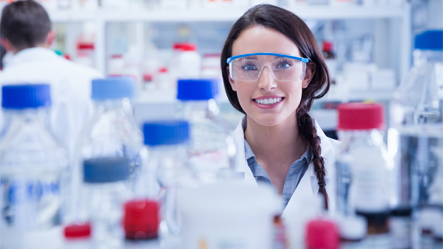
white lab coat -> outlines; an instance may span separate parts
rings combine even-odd
[[[50,84],[52,103],[50,118],[50,124],[53,132],[59,142],[68,152],[71,158],[74,148],[82,128],[89,120],[92,114],[91,89],[91,80],[97,78],[103,78],[102,74],[94,69],[71,62],[59,56],[52,50],[43,48],[29,48],[19,52],[10,59],[0,73],[0,86],[27,83],[45,83]],[[0,115],[0,122],[2,118]]]
[[[329,211],[332,212],[335,210],[335,169],[334,165],[336,154],[339,150],[339,141],[327,137],[319,126],[317,122],[315,122],[317,133],[321,140],[321,155],[325,161],[326,175],[325,179],[326,181],[326,188],[329,198]],[[297,203],[295,202],[303,202],[303,197],[308,193],[312,193],[313,196],[317,196],[319,188],[317,179],[312,162],[303,176],[282,214],[283,219]],[[244,143],[244,133],[242,124],[242,120],[233,133],[237,149],[236,162],[238,172],[244,174],[244,179],[246,184],[257,185],[256,181],[245,158]]]

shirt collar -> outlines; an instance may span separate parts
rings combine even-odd
[[[7,63],[6,67],[12,66],[16,64],[20,64],[26,62],[38,60],[44,60],[56,58],[58,55],[53,51],[49,49],[45,48],[38,47],[34,47],[32,48],[28,48],[20,51],[12,57],[8,63]]]
[[[253,158],[254,159],[255,159],[255,155],[252,150],[245,138],[244,139],[245,158],[249,163],[249,159]],[[311,162],[313,156],[308,146],[306,150],[304,153],[301,157],[300,159],[304,160],[308,163]],[[242,120],[242,125],[243,131],[245,131],[247,126],[247,122],[246,115]]]

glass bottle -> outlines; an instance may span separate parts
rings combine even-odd
[[[218,81],[215,79],[190,79],[186,80],[179,80],[177,84],[177,98],[180,102],[178,116],[188,121],[190,125],[190,143],[188,149],[190,164],[201,182],[206,183],[217,181],[219,178],[232,177],[235,171],[235,156],[236,150],[234,141],[231,135],[231,131],[223,120],[218,117],[219,111],[216,101],[214,99],[218,91]]]
[[[73,193],[72,204],[74,217],[72,217],[74,222],[83,222],[88,220],[88,214],[85,208],[85,203],[81,201],[82,197],[88,194],[82,188],[82,169],[84,160],[95,158],[108,157],[119,157],[128,159],[130,175],[128,181],[124,182],[133,190],[133,179],[141,164],[141,152],[143,148],[143,136],[133,116],[130,100],[135,95],[135,82],[133,78],[129,77],[110,77],[105,79],[97,79],[92,81],[92,97],[95,107],[94,115],[89,124],[82,133],[77,147],[76,158],[76,164],[77,168],[73,171]]]
[[[112,248],[119,249],[124,247],[124,238],[122,226],[123,205],[125,201],[131,198],[131,193],[126,183],[130,174],[130,169],[129,160],[124,157],[102,157],[87,159],[83,161],[83,173],[84,188],[87,193],[84,197],[88,214],[92,227],[92,237],[94,248]]]
[[[29,248],[35,241],[31,238],[43,237],[51,233],[56,226],[60,224],[63,199],[62,192],[63,180],[67,173],[67,162],[66,153],[58,143],[49,128],[49,112],[51,104],[50,86],[46,84],[36,84],[32,85],[11,85],[2,87],[2,106],[5,117],[5,121],[0,140],[0,205],[1,211],[0,218],[0,248],[9,248],[14,249]]]
[[[143,129],[145,137],[144,142],[148,150],[148,158],[138,179],[137,183],[137,192],[143,196],[154,196],[161,204],[160,213],[161,219],[159,232],[161,248],[180,248],[180,244],[179,237],[181,232],[180,221],[178,218],[177,201],[177,190],[195,185],[196,180],[193,176],[191,171],[187,163],[187,157],[186,150],[189,138],[189,122],[182,120],[170,120],[168,121],[156,121],[148,122],[143,125]]]
[[[338,133],[340,141],[342,142],[340,152],[336,162],[337,176],[337,200],[338,212],[344,215],[352,215],[354,211],[377,212],[389,210],[389,170],[393,163],[387,153],[386,146],[383,141],[383,136],[381,132],[384,127],[383,105],[374,103],[347,103],[338,105],[338,117],[339,121],[338,128]]]

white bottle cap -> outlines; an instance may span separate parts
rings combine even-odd
[[[366,219],[360,216],[343,216],[338,219],[338,221],[340,233],[341,238],[345,239],[354,240],[358,240],[362,239],[366,236],[367,232],[367,224]]]

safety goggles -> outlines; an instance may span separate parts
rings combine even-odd
[[[292,81],[301,79],[305,76],[306,65],[309,61],[309,59],[282,54],[272,53],[252,53],[250,54],[244,54],[231,57],[226,60],[229,66],[229,71],[231,79],[238,81],[257,81],[259,78],[264,68],[267,66],[275,81]]]

